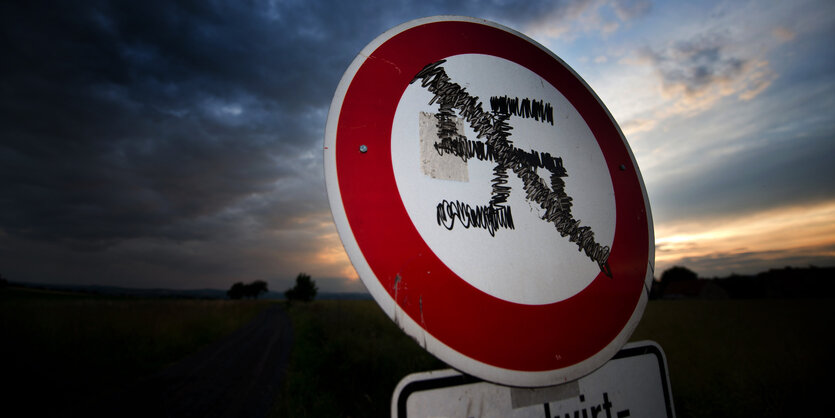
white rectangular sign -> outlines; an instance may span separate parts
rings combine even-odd
[[[469,417],[604,418],[647,417],[675,417],[665,357],[660,346],[656,342],[644,341],[625,345],[614,358],[592,373],[572,382],[556,386],[541,388],[518,388],[492,384],[450,369],[412,374],[401,380],[394,392],[391,412],[393,417],[401,418],[436,417]]]

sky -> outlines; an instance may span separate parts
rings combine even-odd
[[[376,37],[396,25],[421,17],[452,14],[488,19],[526,34],[558,55],[594,89],[623,129],[643,176],[653,213],[656,245],[656,275],[674,265],[684,265],[705,278],[791,266],[835,266],[835,52],[835,2],[829,1],[472,1],[165,1],[130,2],[100,1],[66,2],[14,1],[0,4],[2,63],[0,67],[0,274],[13,282],[91,284],[144,288],[228,288],[236,281],[265,280],[273,291],[288,289],[299,272],[310,274],[323,292],[365,292],[341,244],[328,205],[323,169],[323,137],[329,107],[339,80],[358,52]]]

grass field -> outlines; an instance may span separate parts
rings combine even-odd
[[[245,323],[271,302],[187,300],[141,300],[8,288],[0,290],[0,352],[4,402],[35,405],[35,411],[60,413],[64,406],[83,403],[93,406],[135,380],[185,356]],[[831,334],[835,308],[832,298],[796,300],[651,301],[632,340],[656,340],[666,352],[676,408],[679,417],[784,416],[821,415],[829,409],[827,400],[833,390],[835,339]],[[372,301],[318,301],[308,304],[296,303],[288,308],[294,326],[294,343],[281,400],[272,415],[295,417],[387,417],[392,392],[397,382],[409,373],[446,367],[399,330]]]
[[[831,334],[835,305],[831,299],[800,300],[653,301],[648,305],[645,315],[631,340],[656,340],[666,352],[677,417],[763,417],[796,416],[825,410],[825,400],[835,387],[832,382],[835,341]],[[276,412],[276,416],[307,417],[380,417],[387,416],[392,392],[397,381],[408,373],[444,368],[444,364],[429,355],[397,328],[372,301],[322,301],[307,305],[295,305],[289,310],[295,329],[295,340],[287,382],[285,402]]]
[[[445,364],[430,355],[402,332],[396,326],[373,301],[346,301],[334,300],[292,305],[288,308],[294,328],[294,342],[281,405],[276,411],[275,416],[302,417],[380,417],[389,415],[389,407],[393,389],[402,377],[415,371],[445,368]]]
[[[642,320],[633,336],[633,340],[653,339],[666,351],[677,417],[737,417],[748,416],[767,417],[812,415],[804,413],[820,413],[829,409],[824,402],[835,388],[833,383],[835,340],[832,333],[835,316],[835,302],[831,299],[797,299],[791,300],[654,301],[649,304]]]
[[[2,374],[4,404],[14,403],[32,412],[63,415],[65,411],[77,410],[79,405],[94,405],[105,402],[142,377],[231,332],[254,317],[268,302],[235,302],[216,300],[148,300],[106,297],[76,293],[10,287],[0,291],[0,356],[3,366]]]

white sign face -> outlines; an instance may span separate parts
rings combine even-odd
[[[534,389],[514,388],[492,384],[448,370],[412,374],[403,379],[396,388],[392,401],[391,417],[400,418],[445,417],[519,418],[564,417],[609,418],[640,417],[674,417],[674,408],[665,358],[660,346],[652,342],[627,344],[614,358],[592,373],[576,381],[558,386]]]
[[[455,179],[415,175],[423,170],[424,161],[440,155],[435,148],[420,145],[439,143],[437,121],[438,104],[429,105],[434,95],[415,82],[405,90],[397,108],[392,129],[392,163],[397,186],[408,215],[427,244],[454,273],[478,289],[492,296],[514,303],[539,305],[557,302],[575,295],[588,286],[600,272],[598,264],[578,250],[578,246],[555,231],[554,227],[543,221],[544,209],[526,197],[524,185],[520,177],[509,172],[506,185],[511,189],[506,206],[512,212],[513,228],[490,230],[463,227],[461,219],[449,218],[438,223],[438,204],[444,202],[466,202],[470,207],[488,204],[493,197],[491,183],[496,166],[494,162],[470,158],[466,162],[452,154],[445,155],[450,162],[440,166],[463,167],[463,175]],[[520,116],[509,118],[510,138],[516,148],[559,156],[568,175],[563,178],[565,194],[571,197],[572,209],[594,233],[594,239],[610,249],[615,229],[615,204],[612,184],[603,154],[581,115],[561,93],[532,71],[511,61],[490,55],[464,54],[446,58],[443,68],[452,80],[466,80],[466,89],[470,95],[481,98],[502,97],[509,91],[522,98],[535,98],[549,105],[553,113],[554,124]],[[466,138],[476,139],[477,133],[457,116]],[[551,174],[543,168],[536,168],[539,177],[547,181]],[[420,129],[419,122],[428,119],[431,129]],[[419,134],[428,131],[433,141],[423,141]]]
[[[617,124],[591,89],[554,54],[523,35],[488,21],[457,17],[435,17],[408,22],[379,36],[356,57],[338,86],[328,117],[324,156],[329,199],[337,228],[350,258],[367,288],[386,313],[405,331],[435,355],[455,368],[490,381],[517,386],[545,386],[576,379],[602,365],[625,343],[643,313],[653,272],[654,244],[649,204],[637,165]]]

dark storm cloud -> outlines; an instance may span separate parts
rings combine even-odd
[[[811,62],[795,71],[786,70],[754,101],[736,101],[734,105],[709,110],[677,125],[679,132],[668,132],[663,128],[654,133],[688,152],[668,152],[664,160],[666,175],[648,179],[654,208],[662,209],[653,213],[656,222],[678,221],[690,218],[708,218],[742,214],[782,207],[817,203],[835,198],[835,165],[831,164],[835,151],[835,121],[827,115],[835,103],[835,84],[831,79],[831,62]],[[694,136],[706,139],[707,146],[689,142]]]
[[[301,260],[311,261],[333,227],[321,227],[329,221],[322,169],[321,146],[328,105],[342,73],[362,47],[390,27],[415,18],[439,14],[474,15],[520,25],[554,7],[551,2],[421,2],[198,1],[88,2],[79,3],[23,1],[0,4],[3,62],[0,71],[0,256],[5,274],[19,279],[107,281],[130,276],[132,286],[142,282],[140,276],[153,276],[157,282],[204,275],[207,284],[224,286],[218,275],[248,274],[250,279],[295,274]]]
[[[297,121],[308,109],[321,104],[326,93],[314,83],[270,75],[290,66],[285,61],[304,61],[304,51],[293,54],[287,42],[275,42],[269,47],[259,45],[261,40],[284,39],[291,35],[274,30],[267,19],[254,12],[223,6],[219,10],[165,1],[158,4],[125,2],[117,6],[99,2],[83,9],[73,4],[7,5],[3,13],[7,54],[2,76],[2,180],[4,187],[2,225],[8,234],[53,240],[68,239],[98,243],[140,236],[160,236],[175,239],[204,238],[210,231],[181,224],[210,215],[250,195],[269,191],[272,183],[293,174],[292,158],[307,148],[315,130]],[[289,164],[276,164],[284,158]]]
[[[633,19],[644,16],[651,10],[651,4],[649,1],[639,0],[625,0],[623,1],[615,1],[612,5],[615,12],[620,19],[624,21]]]
[[[835,153],[835,146],[829,134],[824,133],[813,140],[795,138],[775,143],[764,144],[726,158],[718,158],[708,164],[703,164],[697,174],[688,173],[680,178],[673,176],[654,186],[653,201],[665,210],[654,214],[656,222],[662,222],[694,218],[707,218],[724,215],[749,213],[784,206],[816,203],[832,199],[835,188],[835,167],[832,163],[832,157]]]
[[[737,56],[727,50],[727,46],[721,36],[715,35],[701,37],[697,39],[675,42],[662,50],[646,49],[643,54],[653,65],[660,76],[663,87],[667,90],[673,90],[682,88],[687,95],[693,95],[703,91],[718,82],[733,80],[743,74],[746,68],[751,63],[749,59]]]
[[[80,4],[19,2],[3,5],[4,56],[0,154],[5,208],[0,217],[1,224],[8,234],[47,239],[72,239],[97,243],[140,236],[158,236],[175,239],[203,238],[212,231],[182,227],[181,222],[211,215],[254,194],[269,192],[274,183],[290,176],[320,177],[321,163],[297,168],[296,157],[315,148],[321,140],[324,112],[341,73],[361,46],[399,20],[402,10],[382,2],[192,2],[96,2]],[[521,6],[497,5],[496,14],[505,12],[512,21],[541,13],[547,3],[527,2]],[[429,13],[438,6],[429,2],[418,8]]]

